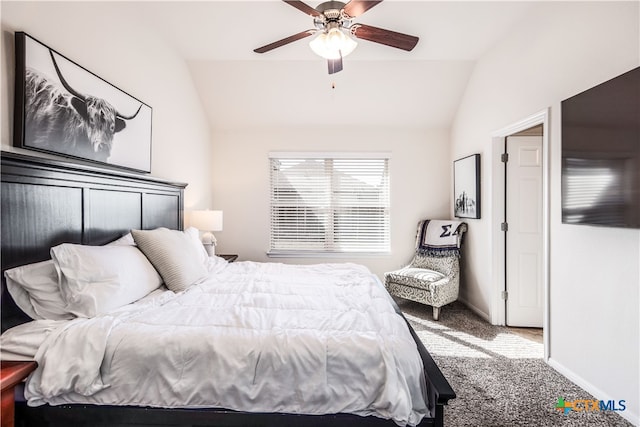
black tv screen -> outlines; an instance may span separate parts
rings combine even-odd
[[[562,222],[572,224],[587,224],[614,227],[640,228],[640,66],[628,72],[562,101]]]

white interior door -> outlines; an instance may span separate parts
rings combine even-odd
[[[542,327],[544,310],[543,293],[543,240],[542,225],[543,203],[542,170],[542,136],[509,136],[506,143],[508,156],[506,167],[506,220],[508,227],[506,234],[506,322],[508,326],[531,327]]]

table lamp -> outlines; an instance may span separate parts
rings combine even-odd
[[[194,227],[198,229],[203,233],[201,237],[202,242],[209,256],[215,256],[215,246],[217,245],[217,241],[212,232],[215,231],[223,231],[223,211],[219,210],[193,210],[191,214],[190,224]]]

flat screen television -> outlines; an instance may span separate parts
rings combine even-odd
[[[586,224],[613,227],[640,228],[640,66],[621,75],[563,101],[561,106],[562,118],[562,179],[562,222],[570,224]]]

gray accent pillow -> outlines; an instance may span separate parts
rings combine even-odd
[[[194,245],[201,244],[182,231],[159,228],[154,230],[132,230],[131,233],[136,244],[149,260],[161,276],[168,288],[175,292],[180,292],[185,290],[190,286],[202,280],[207,274],[207,269],[203,263],[198,248]]]

